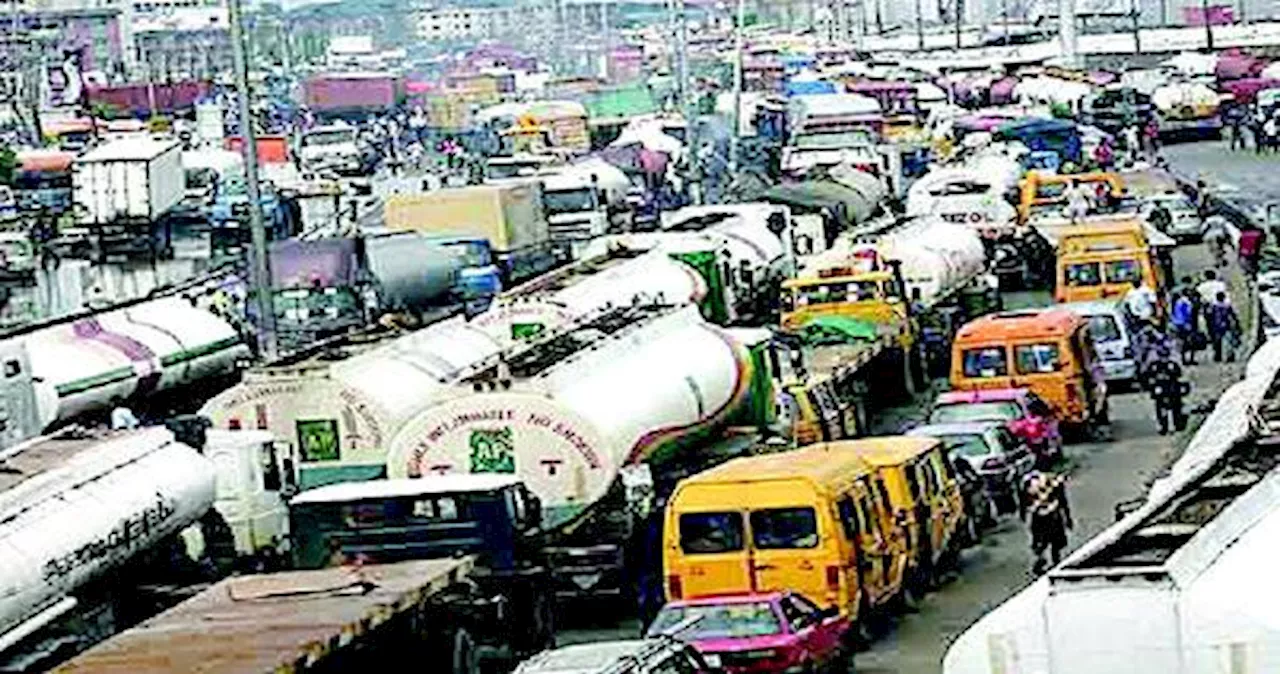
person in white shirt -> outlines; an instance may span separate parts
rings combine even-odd
[[[1157,298],[1155,292],[1140,280],[1134,280],[1132,289],[1127,292],[1124,298],[1124,303],[1127,310],[1136,323],[1149,322],[1155,317]]]
[[[1204,270],[1204,280],[1198,285],[1196,289],[1201,298],[1202,306],[1207,306],[1213,303],[1218,294],[1228,292],[1228,288],[1225,282],[1218,278],[1216,270],[1212,269]]]
[[[135,414],[128,408],[118,402],[112,411],[110,417],[111,430],[127,430],[136,429],[139,425],[139,421]]]

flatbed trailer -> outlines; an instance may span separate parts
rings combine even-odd
[[[234,577],[217,583],[187,601],[104,642],[54,670],[55,674],[171,674],[175,672],[199,672],[203,674],[314,674],[358,671],[364,666],[414,662],[420,671],[446,674],[474,674],[478,667],[469,636],[441,598],[468,579],[474,558],[466,557]]]

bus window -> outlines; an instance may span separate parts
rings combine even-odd
[[[1019,345],[1014,347],[1014,352],[1016,367],[1018,374],[1041,374],[1057,372],[1062,366],[1058,344],[1046,344]]]
[[[1071,264],[1066,267],[1066,285],[1076,287],[1096,286],[1102,283],[1099,265],[1097,262],[1081,263]]]
[[[1120,260],[1110,261],[1105,263],[1105,274],[1107,283],[1114,284],[1126,284],[1142,280],[1142,272],[1141,267],[1137,261],[1133,259]]]
[[[1008,366],[1006,352],[1004,346],[997,346],[965,350],[963,354],[963,370],[966,377],[973,378],[990,378],[1008,376]]]

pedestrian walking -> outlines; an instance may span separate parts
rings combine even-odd
[[[1160,436],[1167,434],[1172,430],[1178,432],[1185,430],[1187,423],[1184,405],[1185,396],[1190,393],[1190,384],[1182,379],[1182,369],[1172,357],[1160,356],[1150,366],[1147,373],[1147,387],[1153,403]]]
[[[1227,284],[1219,278],[1216,270],[1212,269],[1208,269],[1203,272],[1203,280],[1197,287],[1197,292],[1200,297],[1201,306],[1207,306],[1213,303],[1216,297],[1220,294],[1225,294],[1228,290]]]
[[[1151,212],[1148,215],[1148,220],[1152,226],[1156,228],[1158,231],[1167,233],[1172,223],[1172,216],[1170,212],[1163,202],[1157,201]]]
[[[1215,269],[1223,269],[1226,265],[1226,252],[1229,245],[1229,236],[1223,223],[1217,218],[1211,218],[1210,223],[1206,229],[1203,239],[1211,254]]]
[[[1276,149],[1277,136],[1280,135],[1280,125],[1274,115],[1267,118],[1262,127],[1265,149],[1268,152],[1272,152]]]
[[[1213,303],[1209,305],[1206,315],[1210,340],[1213,348],[1214,356],[1214,362],[1222,362],[1225,356],[1226,362],[1235,362],[1235,351],[1242,333],[1238,316],[1234,308],[1229,301],[1226,292],[1219,292],[1215,297]]]
[[[1144,137],[1147,147],[1147,151],[1150,156],[1155,157],[1159,152],[1159,128],[1158,123],[1154,118],[1150,118],[1147,122],[1144,128]]]
[[[1050,471],[1047,464],[1041,462],[1024,479],[1022,485],[1022,518],[1028,523],[1031,539],[1031,550],[1034,560],[1031,571],[1035,575],[1041,575],[1051,565],[1057,565],[1067,544],[1067,533],[1074,525],[1067,497],[1065,477]],[[1048,552],[1048,560],[1044,559]]]
[[[1178,293],[1173,305],[1170,317],[1170,322],[1180,352],[1183,365],[1194,365],[1198,333],[1195,304],[1193,299],[1194,291],[1183,289]]]
[[[1123,301],[1125,309],[1131,320],[1131,325],[1135,326],[1144,323],[1148,323],[1154,320],[1158,301],[1155,291],[1145,284],[1145,281],[1140,278],[1132,281],[1132,287],[1126,294]]]

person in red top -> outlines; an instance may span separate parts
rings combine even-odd
[[[1257,269],[1257,263],[1267,236],[1262,229],[1246,229],[1241,231],[1238,247],[1238,252],[1240,263],[1245,273],[1251,276],[1255,274]]]

